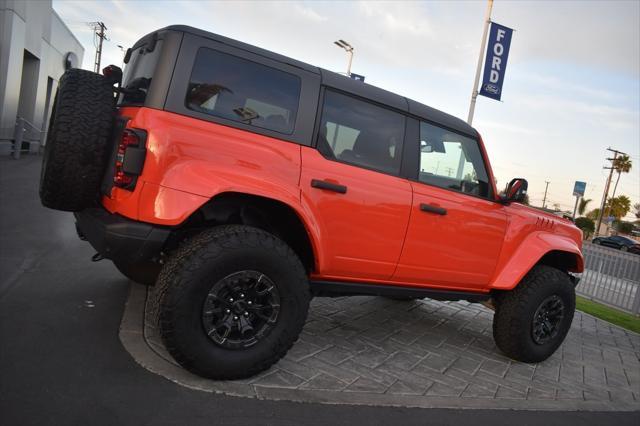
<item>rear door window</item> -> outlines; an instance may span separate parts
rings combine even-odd
[[[286,134],[293,134],[300,97],[301,81],[298,76],[228,54],[202,47],[198,52],[189,82],[185,103],[189,109],[245,124]]]
[[[405,125],[405,117],[401,114],[359,99],[329,90],[325,94],[319,135],[318,148],[324,155],[339,161],[392,174],[399,174]]]

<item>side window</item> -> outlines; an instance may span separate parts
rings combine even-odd
[[[319,149],[325,156],[329,156],[343,162],[377,170],[387,173],[398,174],[400,169],[402,146],[404,135],[405,119],[403,115],[355,98],[328,90],[325,92],[319,138]]]
[[[299,77],[261,64],[210,49],[201,48],[198,52],[190,80],[186,97],[186,106],[190,109],[246,124],[287,134],[293,133],[300,96],[301,81]]]
[[[420,160],[419,181],[432,185],[455,190],[483,197],[488,197],[490,188],[488,176],[478,144],[476,140],[421,121],[420,128]]]
[[[128,91],[122,92],[119,98],[119,104],[124,105],[140,105],[144,104],[162,49],[164,40],[158,40],[151,51],[147,50],[148,43],[132,51],[130,59],[124,71],[122,86]]]

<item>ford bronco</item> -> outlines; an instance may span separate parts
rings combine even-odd
[[[105,67],[102,75],[78,69],[68,70],[60,80],[43,159],[39,196],[45,207],[74,212],[78,234],[97,250],[93,260],[110,259],[127,278],[151,286],[157,326],[168,351],[185,369],[216,380],[252,376],[278,361],[299,338],[312,296],[375,295],[404,300],[423,298],[484,302],[494,307],[493,335],[498,348],[515,360],[532,363],[546,359],[560,346],[571,325],[575,307],[575,273],[582,273],[581,232],[568,221],[522,205],[528,182],[516,178],[499,194],[481,137],[476,130],[459,119],[412,100],[338,74],[243,43],[186,26],[170,26],[145,36],[126,52],[124,73],[116,66]]]

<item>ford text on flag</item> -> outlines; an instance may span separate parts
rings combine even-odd
[[[502,89],[512,35],[513,30],[498,24],[492,21],[485,62],[483,79],[479,94],[497,100],[501,100]]]

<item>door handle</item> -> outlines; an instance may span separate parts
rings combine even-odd
[[[311,187],[331,191],[343,194],[347,192],[347,186],[331,183],[323,180],[315,179],[311,179]]]
[[[440,215],[446,215],[448,211],[444,208],[431,205],[422,203],[420,205],[420,210],[424,212],[432,213]]]

